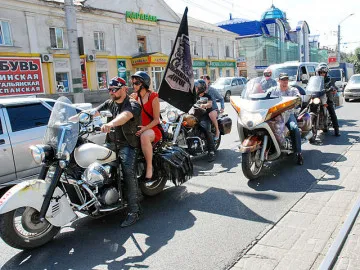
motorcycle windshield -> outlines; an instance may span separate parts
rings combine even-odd
[[[79,126],[76,108],[74,107],[69,99],[63,96],[59,97],[54,105],[48,124],[44,139],[44,144],[47,144],[53,147],[58,158],[60,158],[66,152],[70,154],[74,149],[76,145],[78,137],[79,131]]]
[[[324,78],[321,76],[311,76],[309,80],[306,89],[306,94],[309,95],[318,95],[325,92],[324,85]]]
[[[246,86],[242,93],[241,97],[244,99],[251,100],[263,100],[279,98],[280,97],[275,97],[270,95],[270,90],[276,88],[276,86],[274,86],[276,82],[272,79],[267,79],[264,77],[256,77],[247,82]]]

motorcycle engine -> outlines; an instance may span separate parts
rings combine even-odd
[[[110,205],[116,203],[119,199],[119,194],[116,188],[114,187],[110,187],[102,190],[100,196],[98,197],[100,202],[103,204],[108,205]]]
[[[187,141],[188,151],[191,155],[196,155],[198,153],[202,153],[205,145],[204,144],[203,140],[199,137],[189,137],[191,138],[186,138]]]
[[[111,182],[110,173],[111,166],[103,166],[99,163],[98,162],[94,162],[87,168],[82,176],[82,180],[86,182],[90,187],[101,187],[105,184]]]

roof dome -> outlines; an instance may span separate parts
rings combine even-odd
[[[261,19],[263,20],[268,19],[286,19],[286,14],[284,12],[277,8],[273,5],[268,9],[268,10],[264,12]]]

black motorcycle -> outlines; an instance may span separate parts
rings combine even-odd
[[[10,246],[20,249],[28,249],[38,247],[50,241],[59,231],[61,227],[78,218],[76,211],[95,218],[103,216],[126,207],[126,188],[115,150],[110,148],[92,143],[86,139],[86,135],[100,130],[102,123],[101,118],[89,112],[77,112],[66,97],[60,97],[54,105],[49,121],[43,144],[31,146],[32,155],[35,161],[42,166],[39,178],[22,182],[13,187],[0,198],[0,237]],[[146,164],[144,157],[140,153],[137,168],[137,176],[142,193],[149,196],[154,196],[162,191],[167,181],[171,180],[175,185],[179,185],[191,178],[193,167],[189,155],[179,147],[169,146],[159,143],[154,148],[153,168],[154,167],[153,181],[149,183],[144,182]],[[103,116],[109,116],[106,112]]]
[[[167,118],[168,120],[165,124],[165,129],[167,132],[167,141],[173,145],[176,145],[182,148],[188,153],[193,156],[198,156],[207,153],[207,149],[208,149],[206,137],[199,125],[199,120],[206,110],[199,107],[200,104],[207,103],[207,98],[203,99],[203,98],[198,101],[188,113],[184,113],[172,107],[167,110]],[[215,151],[219,148],[222,136],[231,133],[232,121],[226,114],[218,115],[218,122],[220,133],[219,139],[215,141]],[[211,122],[211,131],[214,138],[216,133],[215,127]]]
[[[309,81],[306,90],[306,94],[302,111],[305,111],[311,114],[312,130],[313,136],[308,140],[312,143],[314,143],[316,139],[318,130],[321,130],[326,133],[332,124],[330,116],[327,109],[328,104],[327,103],[327,98],[325,89],[324,85],[324,81],[323,77],[319,76],[312,76]]]

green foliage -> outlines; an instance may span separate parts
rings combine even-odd
[[[359,47],[355,49],[354,53],[347,54],[342,57],[342,59],[346,62],[353,63],[354,65],[354,72],[356,73],[360,73],[360,47]]]

